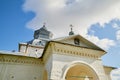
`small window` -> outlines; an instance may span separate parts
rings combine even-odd
[[[77,38],[74,39],[74,44],[77,45],[81,44],[80,43],[80,40]]]

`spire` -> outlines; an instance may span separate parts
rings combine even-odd
[[[70,28],[71,26],[71,32],[70,30],[69,35],[74,35],[73,29],[73,25],[71,23]]]
[[[45,21],[43,24],[43,27],[47,26],[46,25]]]
[[[43,28],[47,30],[45,21],[43,24]]]

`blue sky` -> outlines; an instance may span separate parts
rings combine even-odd
[[[29,40],[33,38],[33,30],[31,30],[25,27],[26,26],[25,24],[34,17],[35,14],[31,12],[28,13],[24,13],[22,9],[22,5],[24,1],[22,0],[0,0],[0,29],[1,27],[0,32],[1,37],[0,40],[0,45],[1,43],[0,49],[3,50],[17,50],[18,44],[19,42],[23,42]]]
[[[117,29],[113,27],[114,22],[115,23],[119,25],[120,25],[120,20],[113,20],[103,26],[101,27],[102,26],[98,23],[97,23],[93,25],[90,26],[93,26],[89,29],[88,34],[90,35],[99,36],[100,40],[101,39],[107,38],[115,41],[116,43],[116,45],[111,47],[107,50],[106,50],[108,54],[107,54],[104,56],[103,57],[104,64],[111,65],[117,65],[115,66],[120,67],[120,62],[119,64],[120,58],[119,60],[120,55],[120,51],[119,40],[117,40],[115,34],[116,36]]]
[[[0,36],[1,34],[0,41],[0,50],[10,51],[14,50],[18,51],[18,43],[21,42],[25,42],[30,40],[33,39],[33,34],[34,30],[39,28],[44,24],[42,23],[46,22],[47,28],[51,31],[52,31],[55,37],[66,36],[68,35],[69,29],[70,31],[69,25],[71,24],[75,25],[73,29],[76,34],[80,34],[92,41],[96,44],[105,49],[105,50],[109,53],[102,57],[103,58],[103,62],[104,64],[109,66],[120,67],[120,57],[119,59],[120,53],[120,40],[119,36],[117,39],[117,33],[120,29],[120,2],[115,2],[115,0],[103,0],[96,2],[96,0],[92,0],[91,2],[88,0],[86,2],[81,0],[69,1],[65,2],[65,0],[55,1],[56,0],[46,2],[44,2],[48,0],[35,0],[37,1],[31,0],[0,0]],[[120,35],[119,33],[118,36]]]

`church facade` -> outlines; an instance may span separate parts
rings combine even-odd
[[[91,42],[86,39],[80,35],[74,35],[74,33],[71,28],[71,33],[70,31],[69,36],[55,39],[52,39],[52,34],[51,32],[47,30],[47,29],[44,24],[43,27],[39,29],[34,32],[34,39],[25,43],[19,43],[19,51],[17,52],[4,52],[0,51],[0,80],[111,80],[110,73],[114,68],[109,66],[105,66],[102,64],[102,60],[101,57],[106,54],[106,51],[105,51]]]

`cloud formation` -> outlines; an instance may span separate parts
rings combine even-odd
[[[87,35],[87,39],[89,39],[89,40],[94,42],[94,43],[98,45],[102,48],[106,50],[108,50],[111,46],[115,46],[117,44],[113,41],[115,40],[110,40],[106,38],[102,39],[100,39],[96,36],[91,35]]]
[[[116,37],[118,41],[119,40],[120,42],[120,31],[119,29],[116,33]]]
[[[33,11],[36,15],[31,21],[27,23],[27,27],[31,29],[37,29],[41,27],[42,27],[43,23],[46,22],[48,27],[48,29],[52,31],[55,37],[66,36],[70,30],[69,25],[72,24],[74,25],[74,30],[76,34],[80,34],[84,36],[88,35],[87,33],[89,28],[90,28],[92,24],[99,23],[100,25],[104,25],[104,23],[108,23],[111,20],[116,18],[120,19],[120,0],[25,0],[25,2],[23,6],[23,10],[26,12]],[[100,40],[97,36],[91,37],[96,38],[97,38],[98,43],[97,41],[96,43],[100,44],[100,45],[103,49],[105,47],[107,48],[111,46],[113,46],[114,42],[113,41],[108,39],[104,39]],[[100,43],[102,42],[105,44],[102,44]]]
[[[120,80],[120,68],[113,70],[111,73],[112,80]]]

